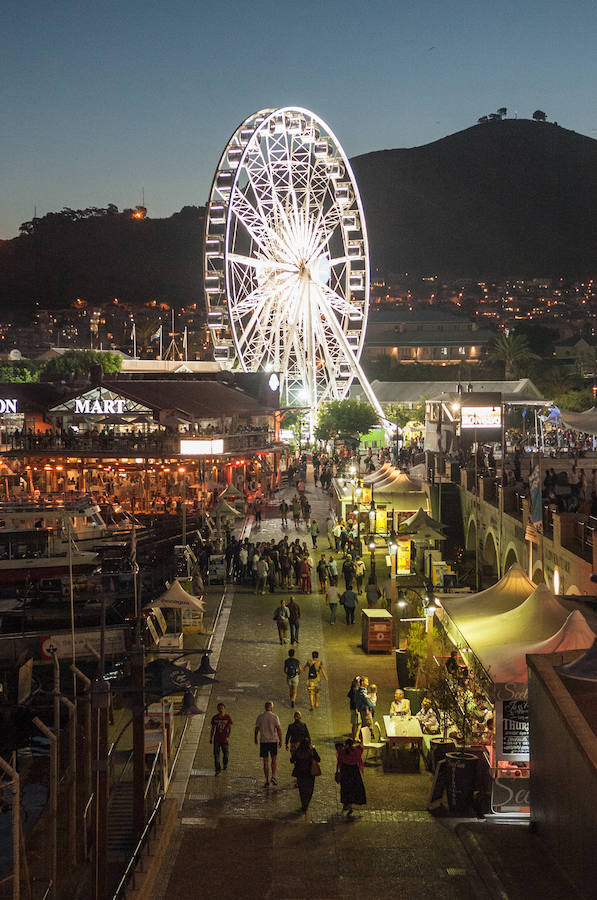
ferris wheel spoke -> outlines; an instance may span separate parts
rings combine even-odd
[[[331,306],[333,310],[343,316],[350,316],[355,314],[355,307],[349,301],[326,285],[321,284],[317,286],[325,299],[322,305],[322,314],[326,315],[326,307]]]

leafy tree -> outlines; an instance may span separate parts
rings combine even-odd
[[[594,406],[594,402],[593,393],[591,388],[586,388],[581,390],[571,390],[556,397],[555,402],[559,408],[573,412],[582,412]]]
[[[24,383],[34,382],[39,379],[39,373],[33,368],[22,363],[14,364],[8,364],[0,365],[0,382],[7,383]]]
[[[533,114],[532,117],[534,121],[541,122],[545,122],[547,119],[547,115],[544,111],[540,110],[536,110]]]
[[[379,423],[379,417],[370,404],[353,399],[347,399],[340,401],[332,401],[324,406],[319,415],[319,419],[316,431],[316,439],[321,440],[330,440],[340,435],[357,436],[367,432]]]
[[[526,363],[539,357],[531,349],[527,337],[524,335],[513,333],[508,334],[501,334],[494,343],[491,352],[491,357],[504,364],[504,376],[507,380],[519,375],[522,366]]]
[[[410,421],[417,423],[424,424],[425,420],[425,400],[424,398],[411,409],[397,404],[388,404],[383,407],[390,421],[397,423],[400,428],[404,428]]]
[[[62,355],[47,361],[40,370],[40,380],[54,380],[66,378],[73,374],[79,376],[88,375],[94,365],[101,365],[104,373],[114,373],[120,371],[122,360],[120,355],[110,352],[101,352],[90,350],[69,350]]]

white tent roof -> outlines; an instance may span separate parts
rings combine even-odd
[[[157,601],[152,601],[151,606],[158,606],[164,608],[171,608],[178,609],[189,608],[199,612],[203,612],[205,608],[205,604],[203,600],[188,593],[182,586],[179,581],[175,580],[165,593],[160,596]]]
[[[379,481],[384,480],[389,473],[393,471],[398,472],[399,470],[395,469],[390,463],[386,462],[379,469],[368,475],[364,476],[363,481],[364,484],[374,484]]]
[[[595,435],[597,434],[597,409],[591,408],[582,412],[569,412],[565,410],[560,411],[562,421],[567,425],[579,431]]]
[[[481,659],[484,667],[489,669],[494,683],[525,683],[528,678],[526,654],[547,654],[588,648],[594,643],[595,635],[578,609],[570,613],[561,627],[552,635],[546,639],[530,645],[526,642],[508,647],[499,645],[495,647]]]
[[[411,533],[413,541],[430,541],[445,540],[445,536],[443,532],[444,526],[439,522],[431,518],[424,509],[420,507],[413,515],[401,522],[399,532],[406,532]]]
[[[459,630],[477,657],[482,661],[516,644],[524,644],[528,646],[545,640],[552,636],[562,627],[568,615],[566,608],[562,606],[545,585],[541,582],[524,602],[509,610],[497,615],[479,615],[459,625]]]
[[[489,588],[478,593],[452,597],[442,599],[442,605],[449,617],[461,632],[467,622],[485,616],[493,616],[502,614],[522,604],[535,588],[535,584],[529,579],[521,566],[517,563],[512,565],[500,580]]]

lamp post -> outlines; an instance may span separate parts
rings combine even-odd
[[[397,600],[397,639],[396,643],[397,645],[397,649],[400,650],[400,627],[402,619],[401,618],[403,610],[406,608],[407,604],[406,600]]]

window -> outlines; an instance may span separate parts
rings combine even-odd
[[[464,346],[460,346],[458,351],[461,356],[465,356],[466,354],[466,347]]]
[[[441,350],[441,357],[447,358],[448,356],[448,348],[446,347],[442,347]]]

